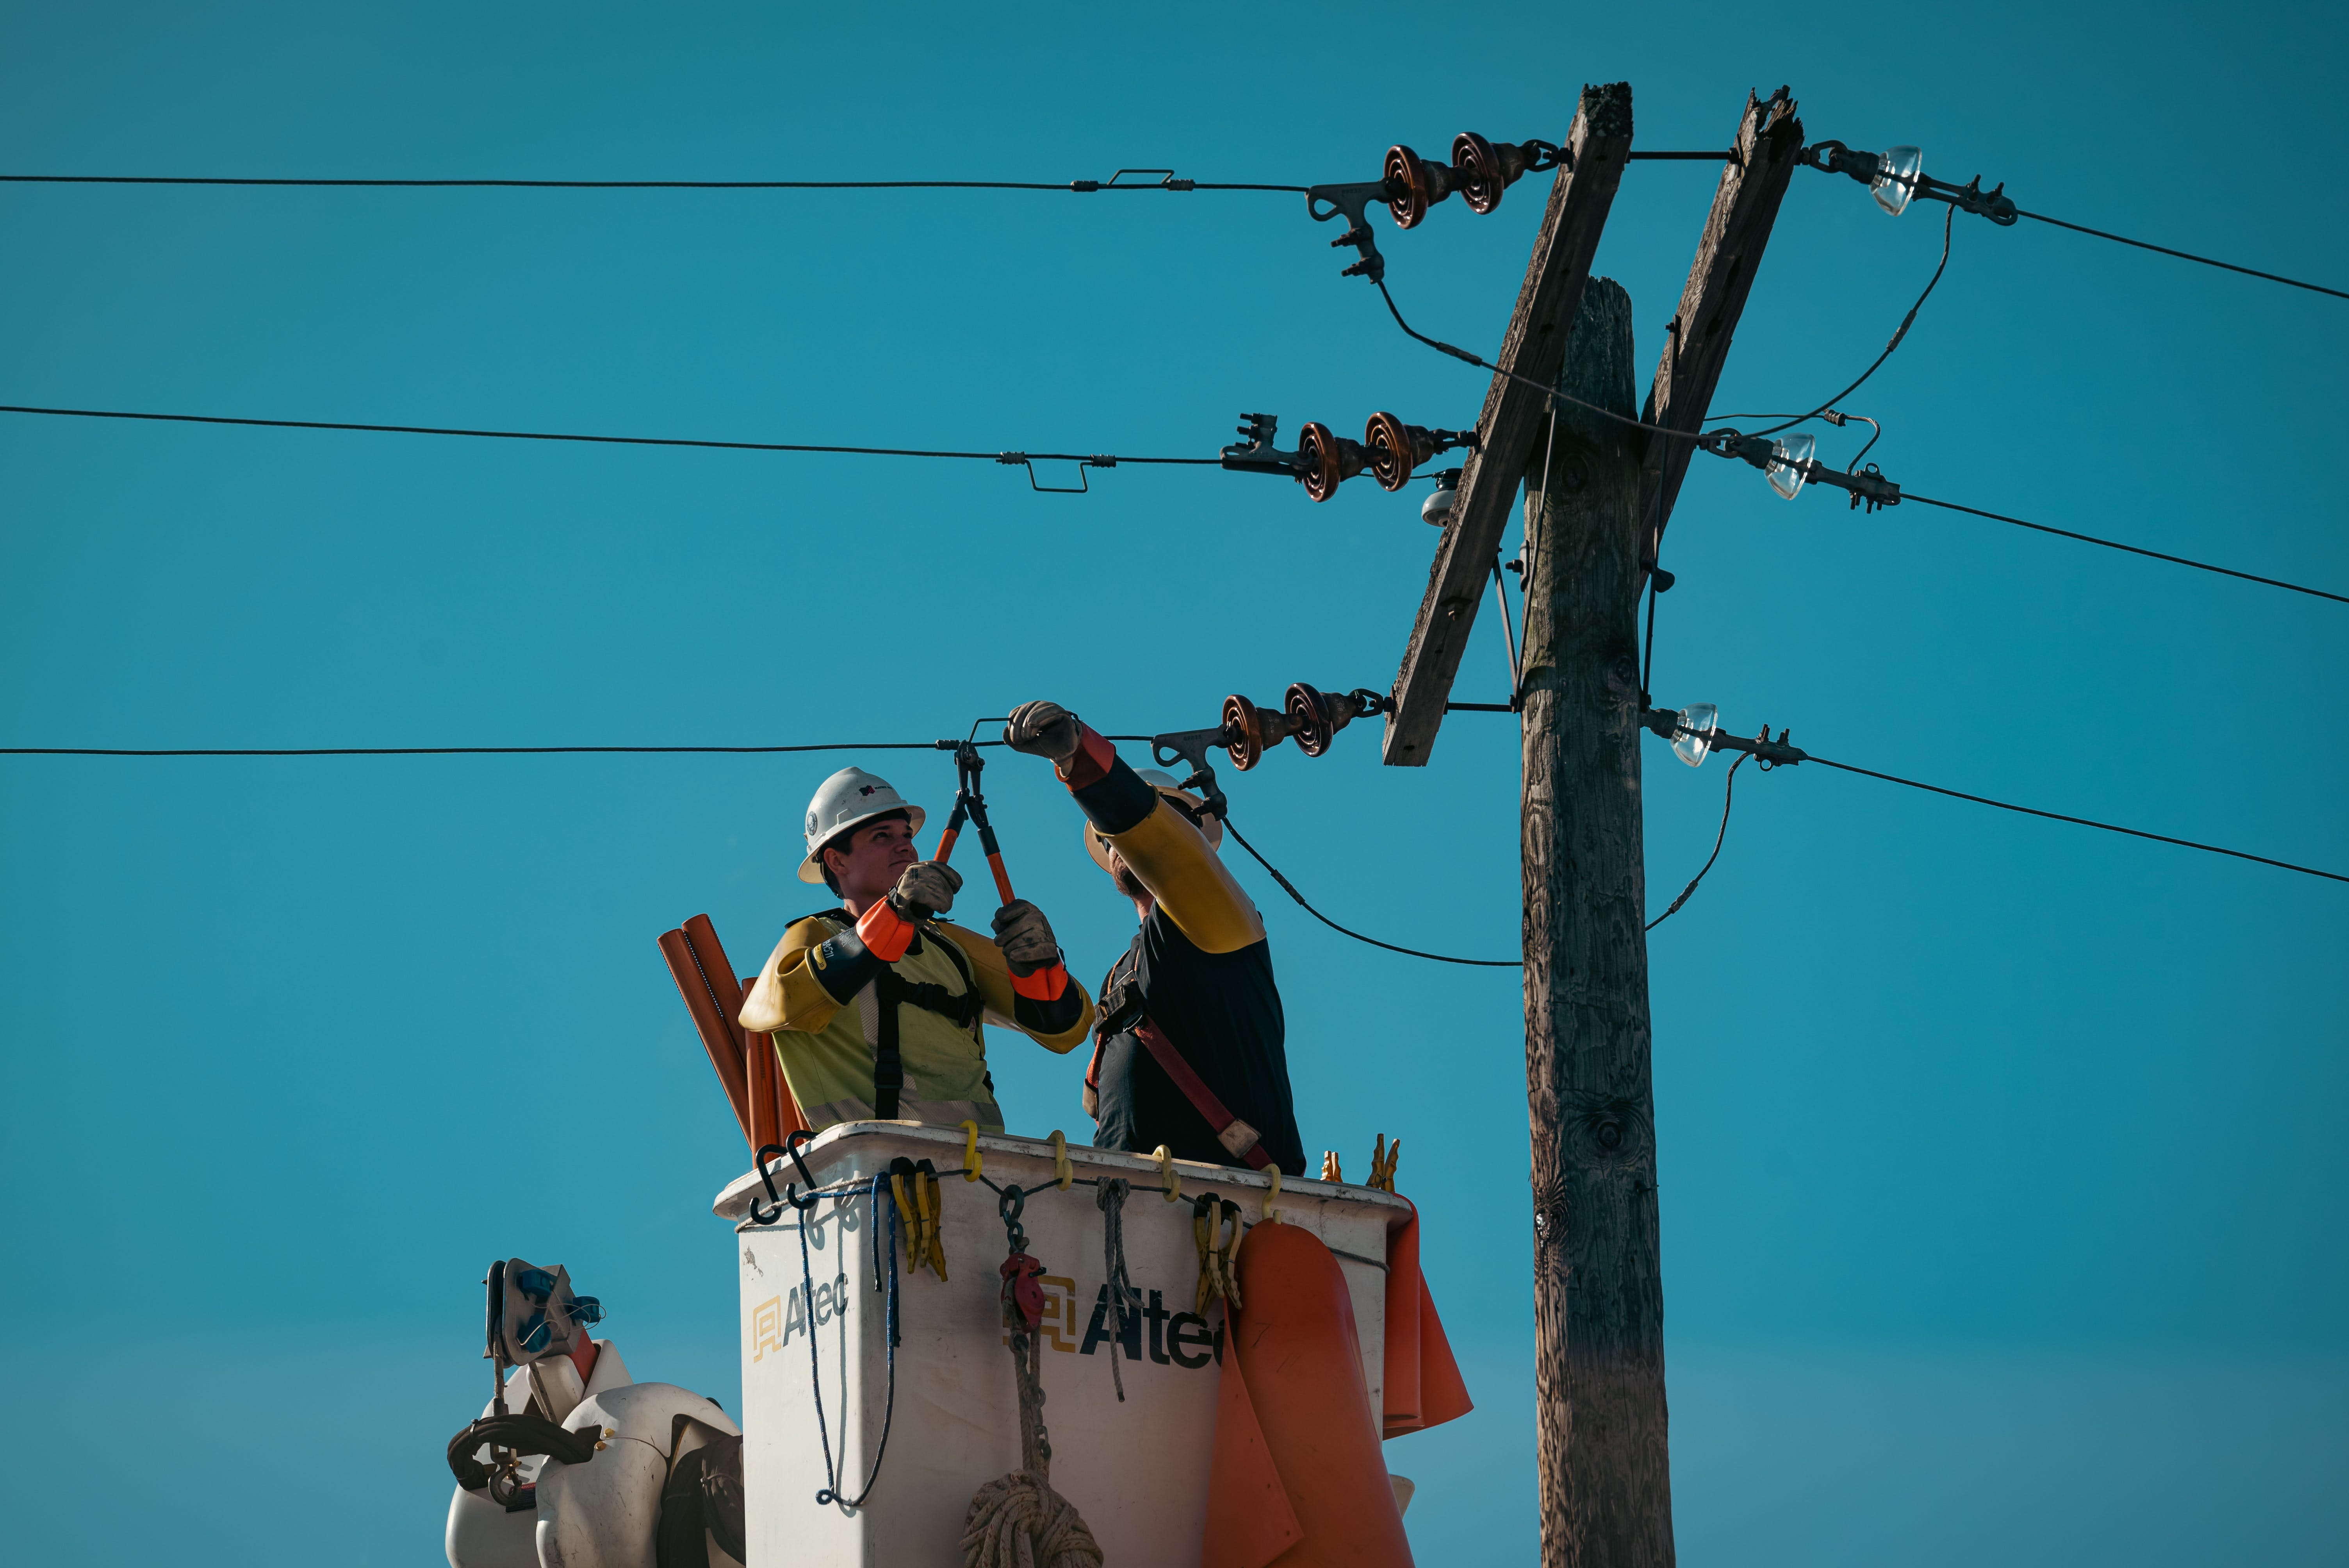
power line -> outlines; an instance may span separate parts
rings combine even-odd
[[[1177,178],[1170,169],[1123,169],[1105,181],[1028,181],[954,180],[843,181],[446,178],[263,177],[44,174],[0,174],[0,183],[32,184],[397,189],[702,190],[977,190],[1088,193],[1143,191],[1307,193],[1314,187],[1288,183],[1204,181]],[[1717,150],[1635,150],[1627,155],[1633,160],[1727,161],[1734,153]],[[1126,173],[1163,176],[1160,180],[1121,182]]]
[[[1225,829],[1274,879],[1292,899],[1316,919],[1330,928],[1355,940],[1394,953],[1435,961],[1469,966],[1521,967],[1524,960],[1482,960],[1438,954],[1402,947],[1374,939],[1339,924],[1313,907],[1283,874],[1261,855],[1226,817],[1224,820]]]
[[[1826,400],[1809,414],[1787,420],[1783,424],[1756,432],[1759,436],[1768,436],[1815,417],[1824,415],[1865,383],[1899,346],[1912,325],[1922,306],[1942,277],[1950,256],[1955,207],[1946,210],[1943,247],[1939,263],[1928,284],[1878,356],[1856,380],[1836,396]]]
[[[1304,193],[1309,187],[1291,184],[1198,181],[1176,179],[1169,170],[1123,170],[1107,181],[982,181],[568,180],[483,178],[318,178],[0,174],[0,183],[48,184],[399,189],[450,188],[605,190],[996,190],[1088,193],[1158,190],[1184,193],[1201,190]],[[1126,172],[1164,175],[1160,181],[1119,183],[1120,176]]]
[[[2338,873],[2219,846],[2089,819],[2015,804],[1821,758],[1788,743],[1785,729],[1775,742],[1769,738],[1766,726],[1756,738],[1741,738],[1719,727],[1690,728],[1675,712],[1649,708],[1640,716],[1641,727],[1671,742],[1683,736],[1702,739],[1707,750],[1732,750],[1754,756],[1764,769],[1810,762],[2002,810],[2079,825],[2248,861],[2329,880],[2349,882],[2349,874]]]
[[[2349,882],[2349,876],[2231,849],[2093,820],[2011,803],[1812,756],[1805,756],[1804,760],[1933,793],[1993,807],[2005,810],[2097,829],[2247,861],[2338,882]]]
[[[1397,325],[1412,338],[1469,364],[1504,376],[1562,401],[1657,437],[1687,440],[1718,457],[1739,455],[1723,448],[1723,438],[1732,432],[1682,433],[1628,416],[1496,367],[1474,354],[1415,331],[1402,317],[1381,280],[1378,285]],[[1887,504],[1909,500],[1998,521],[2044,532],[2341,603],[2349,603],[2349,597],[2298,583],[2256,574],[1899,490]],[[1942,272],[1940,267],[1878,360],[1846,391],[1816,409],[1744,438],[1757,440],[1809,418],[1829,416],[1833,404],[1863,383],[1899,344]],[[1832,471],[1815,462],[1810,468],[1811,477],[1832,477]],[[1941,265],[1948,260],[1947,232]],[[1851,481],[1837,480],[1848,489]]]
[[[767,754],[848,750],[953,750],[960,741],[923,741],[752,746],[692,745],[583,745],[563,746],[246,748],[0,748],[0,755],[107,757],[113,758],[272,758],[596,754]],[[1000,746],[1001,741],[978,741],[980,746]]]
[[[1967,514],[2194,568],[2198,570],[2272,586],[2338,603],[2349,603],[2348,596],[2282,580],[2262,576],[2126,543],[1903,491],[1901,500]]]
[[[1704,864],[1664,913],[1646,923],[1645,930],[1651,931],[1682,908],[1716,861],[1723,845],[1733,796],[1734,774],[1746,758],[1742,753],[1731,765],[1725,780],[1723,810],[1715,845]]]
[[[2344,299],[2349,299],[2349,292],[2295,279],[2133,239],[2034,212],[2018,210],[2019,216],[2068,230],[2202,264]]]
[[[995,461],[1011,467],[1040,460],[1069,460],[1103,469],[1121,465],[1220,466],[1218,458],[1138,457],[1062,452],[980,451],[605,435],[352,422],[285,419],[138,411],[0,405],[0,413],[261,428],[404,434],[576,443]]]

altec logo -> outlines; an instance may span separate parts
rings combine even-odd
[[[1127,1360],[1195,1370],[1222,1362],[1226,1326],[1188,1310],[1169,1310],[1161,1289],[1133,1292],[1121,1335],[1113,1319],[1106,1284],[1095,1288],[1090,1320],[1078,1329],[1078,1284],[1070,1276],[1038,1276],[1046,1298],[1039,1334],[1043,1346],[1056,1352],[1093,1356],[1113,1339]],[[750,1316],[751,1362],[762,1361],[767,1354],[782,1352],[792,1341],[848,1315],[853,1295],[844,1273],[807,1291],[798,1285],[755,1306]]]

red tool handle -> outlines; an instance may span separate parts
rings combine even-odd
[[[936,863],[944,864],[949,860],[960,831],[959,828],[949,826],[943,833],[932,860]]]
[[[1014,901],[1014,895],[999,852],[988,853],[988,860],[999,896],[1000,903],[1009,904]]]

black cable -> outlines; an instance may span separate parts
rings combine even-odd
[[[1741,753],[1731,765],[1725,782],[1723,811],[1715,844],[1705,863],[1664,913],[1647,923],[1644,929],[1651,931],[1682,909],[1715,862],[1723,844],[1730,814],[1735,772],[1746,757]]]
[[[1124,185],[1111,181],[885,181],[562,180],[469,178],[449,179],[109,176],[0,174],[0,183],[284,187],[390,188],[784,190],[874,190],[947,189],[1028,191],[1091,193],[1116,191],[1255,191],[1303,193],[1311,188],[1304,185],[1176,181],[1170,176],[1166,181]]]
[[[1572,396],[1526,377],[1496,366],[1470,352],[1418,332],[1402,317],[1382,279],[1374,282],[1399,327],[1410,337],[1461,361],[1507,377],[1544,395],[1598,414],[1615,422],[1638,428],[1651,437],[1687,440],[1702,446],[1706,439],[1700,434],[1669,429]]]
[[[2339,603],[2349,603],[2349,596],[2282,580],[2261,576],[2125,543],[1903,491],[1900,500],[1948,510],[2186,566],[2203,571],[2283,589]]]
[[[2103,239],[2189,261],[2340,298],[2349,299],[2349,292],[2302,281],[2162,246],[2033,212],[2018,210],[2018,216]]]
[[[755,746],[584,746],[247,748],[0,748],[0,755],[127,757],[237,757],[273,758],[348,756],[397,756],[600,754],[766,754],[848,750],[912,749],[950,751],[962,743],[950,739],[931,741]],[[1151,741],[1154,736],[1104,736],[1111,741]],[[977,747],[1002,747],[1002,740],[975,740]]]
[[[835,743],[759,746],[558,746],[252,748],[123,748],[0,747],[0,755],[181,758],[197,757],[289,758],[294,757],[596,754],[758,754],[894,749],[951,750],[958,742],[949,740],[934,742]],[[1002,741],[979,741],[979,746],[1000,746]]]
[[[1435,961],[1472,966],[1522,967],[1523,960],[1482,960],[1437,954],[1399,946],[1371,938],[1340,925],[1314,908],[1277,868],[1273,867],[1238,831],[1226,816],[1224,820],[1225,829],[1274,879],[1298,904],[1327,926],[1360,942],[1394,953]]]
[[[264,428],[388,433],[580,443],[981,460],[1014,465],[1032,460],[1071,460],[1105,468],[1120,465],[1220,466],[1218,458],[1160,457],[1125,457],[1104,454],[1007,451],[998,452],[602,435],[350,422],[283,419],[133,411],[0,405],[0,413]]]
[[[1835,761],[1816,756],[1806,756],[1805,760],[1912,788],[2023,814],[2081,825],[2252,861],[2329,880],[2349,882],[2349,876],[2217,846],[2087,819],[2010,803]]]
[[[1950,253],[1955,207],[1951,206],[1946,210],[1943,252],[1930,280],[1876,360],[1849,386],[1806,415],[1756,432],[1755,436],[1768,436],[1820,415],[1832,408],[1869,378],[1900,344],[1945,271]]]

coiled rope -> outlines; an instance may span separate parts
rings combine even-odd
[[[1009,1270],[1016,1264],[1036,1269],[1036,1262],[1024,1254],[1025,1239],[1017,1221],[1019,1189],[1012,1187],[1006,1214],[1013,1262],[1006,1264],[1002,1320],[1008,1331],[1019,1393],[1021,1468],[982,1485],[972,1497],[961,1542],[966,1568],[1102,1568],[1102,1552],[1073,1503],[1052,1490],[1050,1483],[1050,1443],[1042,1416],[1045,1395],[1040,1385],[1040,1341],[1016,1304]]]

